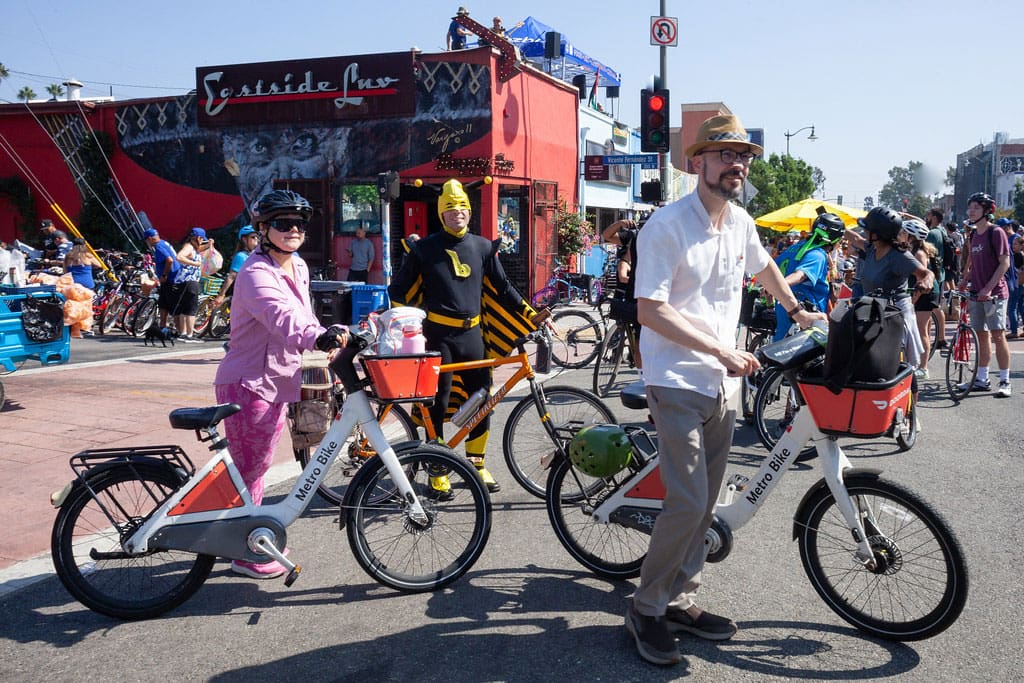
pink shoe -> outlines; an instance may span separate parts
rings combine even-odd
[[[263,563],[255,563],[236,560],[231,562],[231,570],[236,573],[259,579],[270,579],[278,577],[284,574],[288,571],[282,564],[275,560]],[[288,556],[288,549],[286,548],[282,554]]]

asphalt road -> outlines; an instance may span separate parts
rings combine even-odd
[[[1017,341],[1012,363],[1016,393],[1010,400],[975,394],[955,407],[937,381],[925,382],[920,406],[923,430],[913,451],[899,453],[892,439],[841,442],[855,466],[882,468],[887,476],[919,492],[947,517],[965,549],[972,579],[969,603],[958,622],[942,635],[917,643],[891,643],[864,636],[834,615],[815,593],[802,570],[790,518],[803,493],[820,477],[814,461],[793,467],[760,514],[738,532],[732,556],[704,571],[703,606],[736,619],[741,629],[731,642],[709,643],[684,636],[680,643],[685,662],[665,670],[642,662],[623,626],[623,612],[635,582],[610,583],[593,577],[563,551],[550,528],[543,504],[517,487],[500,458],[500,429],[514,401],[505,400],[494,423],[488,465],[505,488],[493,497],[494,525],[484,556],[462,580],[438,593],[407,595],[376,585],[356,565],[334,510],[316,503],[289,531],[290,555],[304,566],[302,578],[290,589],[278,581],[260,582],[231,574],[222,561],[202,589],[181,607],[157,620],[124,624],[90,612],[72,600],[55,578],[0,598],[0,680],[271,680],[280,678],[346,681],[656,681],[681,679],[746,681],[801,680],[1020,681],[1023,591],[1020,564],[1024,558],[1024,516],[1019,505],[1024,447],[1020,426],[1024,396],[1024,345]],[[763,452],[751,427],[738,427],[729,472],[753,473]],[[589,372],[565,373],[551,382],[589,386]],[[645,415],[609,402],[623,421],[641,421]],[[269,491],[282,496],[290,485],[281,483]]]

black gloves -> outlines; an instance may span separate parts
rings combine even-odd
[[[315,345],[318,350],[325,352],[342,346],[341,342],[337,338],[346,334],[346,328],[339,325],[332,325],[316,339]]]

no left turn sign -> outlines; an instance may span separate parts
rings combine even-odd
[[[678,45],[678,18],[674,17],[669,17],[651,16],[650,44],[665,47]]]

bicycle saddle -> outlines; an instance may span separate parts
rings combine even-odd
[[[242,410],[239,405],[231,403],[202,408],[182,408],[173,410],[169,415],[170,425],[175,429],[203,429],[211,427],[217,424],[227,417],[232,415]]]
[[[631,409],[644,410],[648,408],[646,392],[646,388],[643,380],[639,380],[628,385],[621,390],[620,395],[620,401],[626,407]]]

